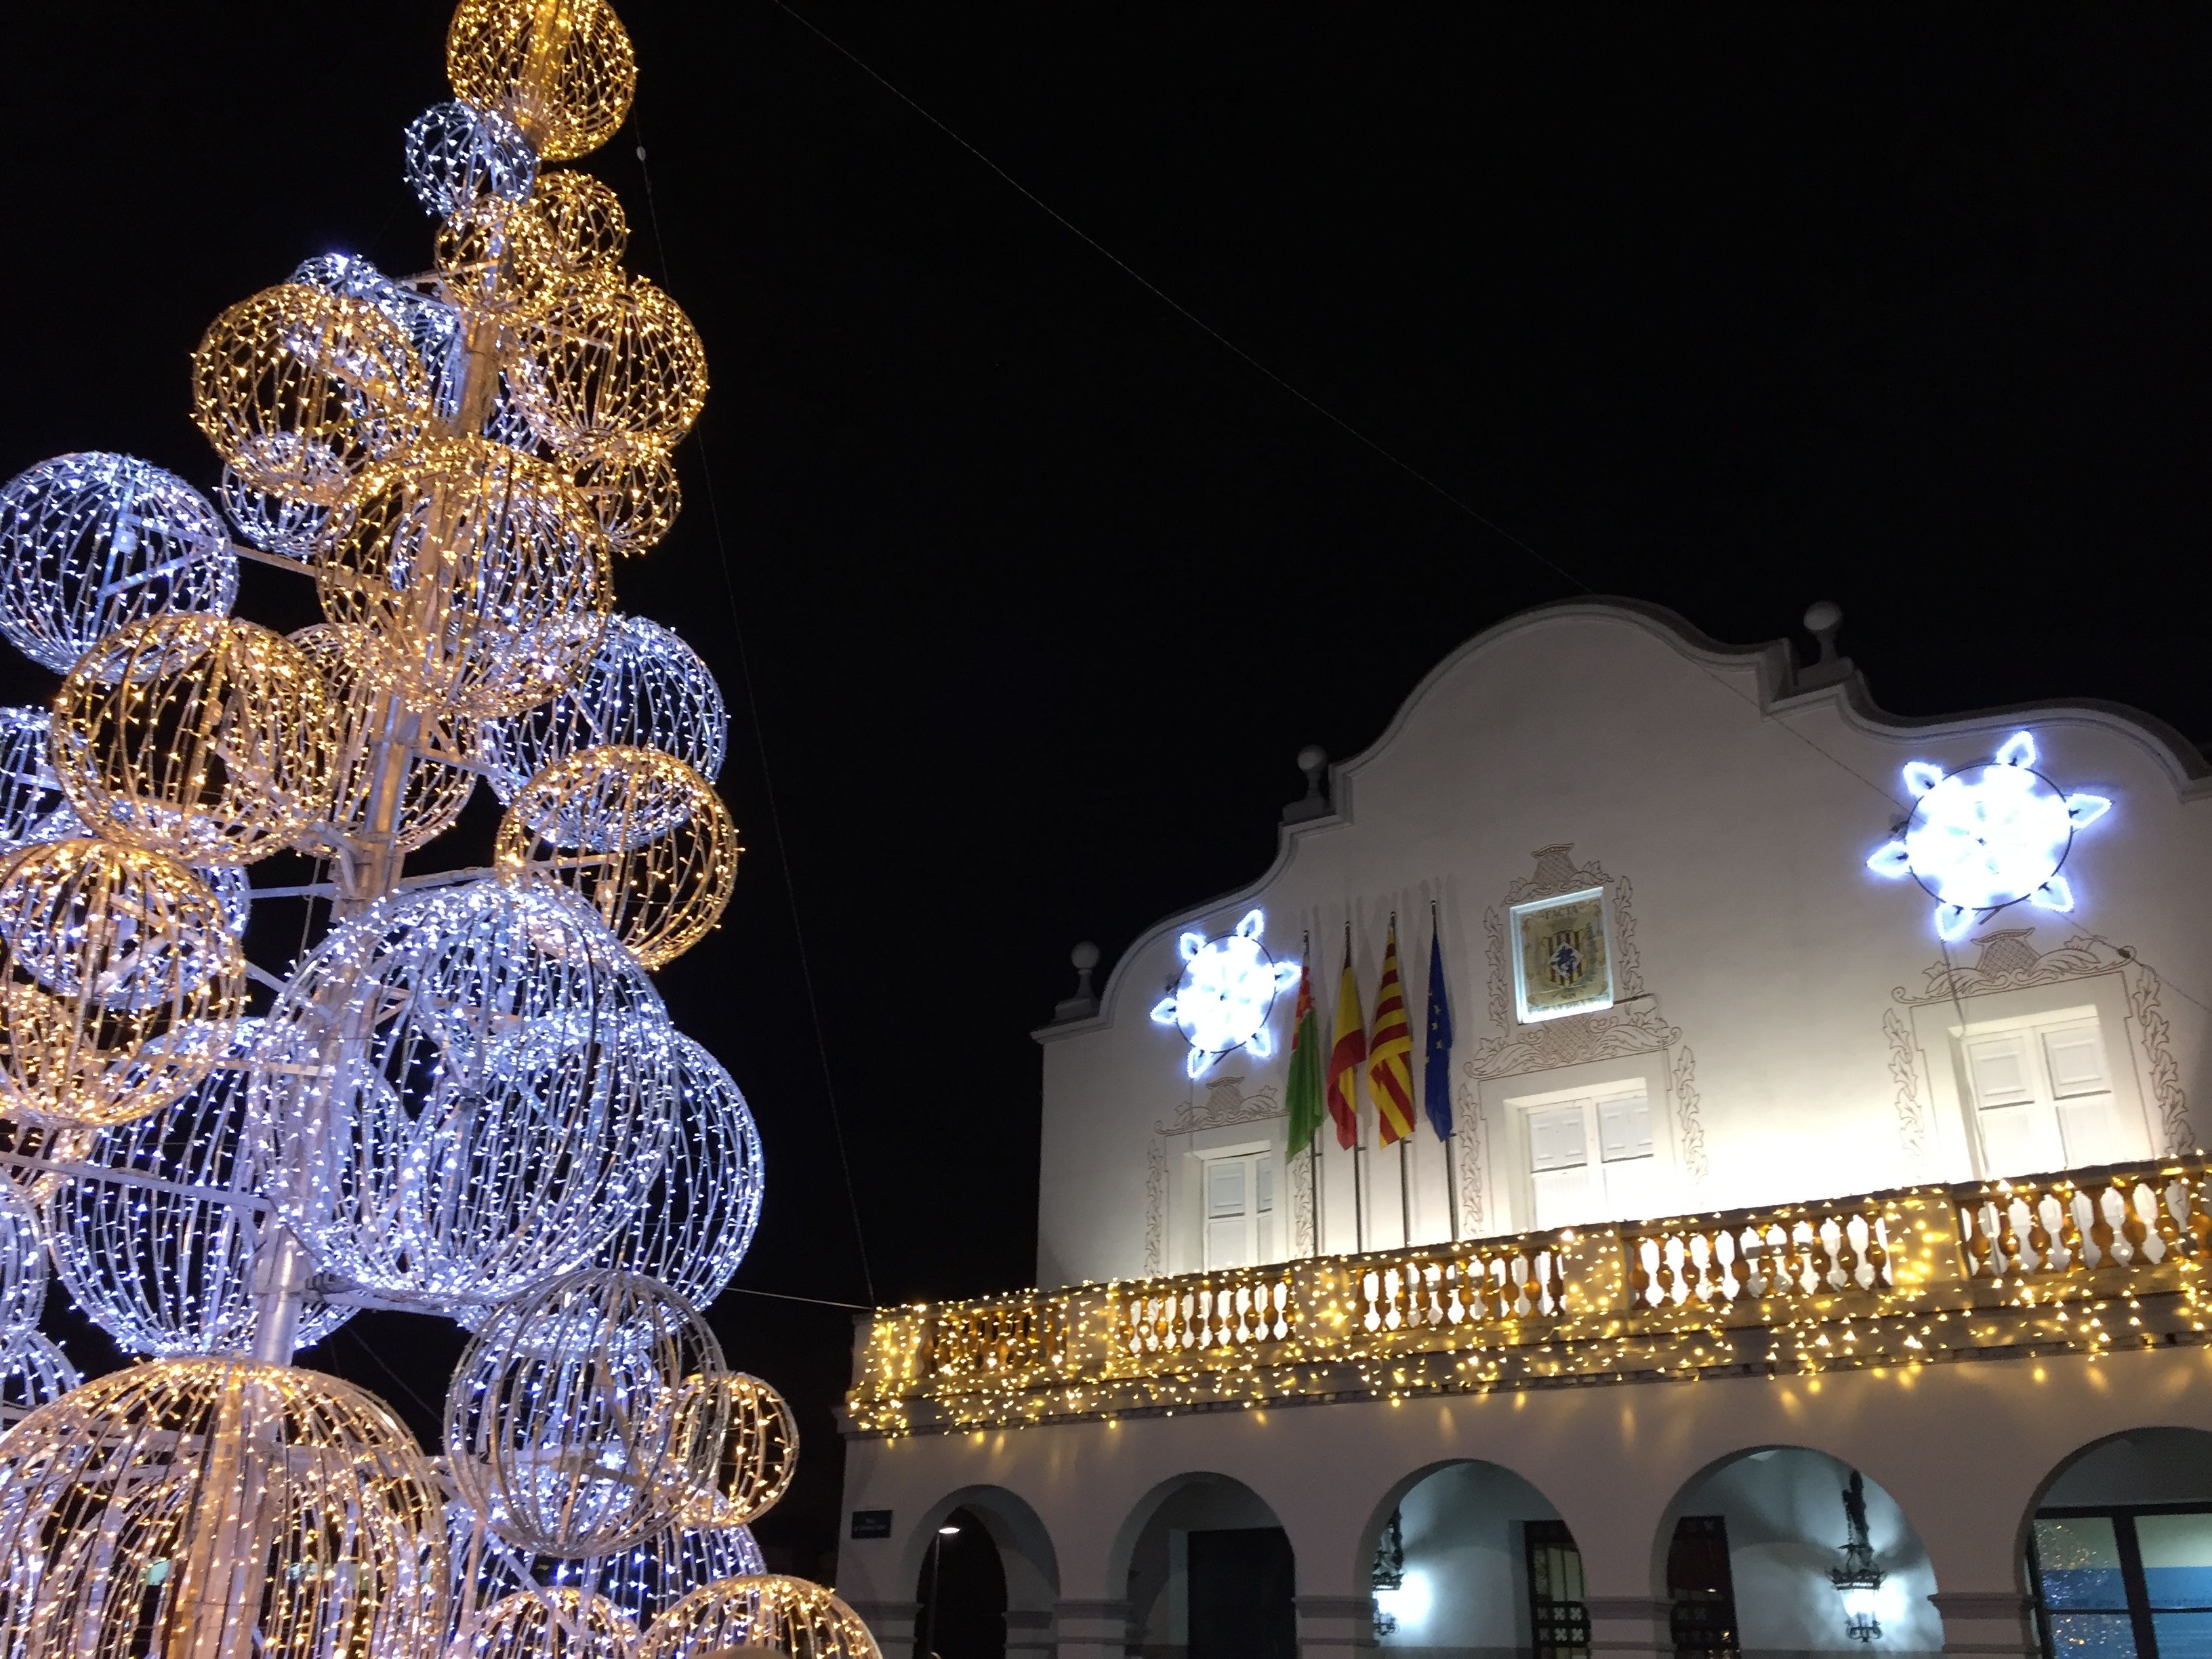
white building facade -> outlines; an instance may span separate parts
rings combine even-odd
[[[1248,889],[1167,918],[1046,1029],[1037,1289],[957,1307],[886,1310],[866,1323],[850,1412],[842,1590],[894,1649],[910,1641],[939,1527],[980,1525],[1004,1565],[1007,1650],[1224,1659],[1409,1648],[1539,1659],[1875,1650],[2212,1656],[2212,1432],[2197,1281],[2212,1237],[2195,1119],[2212,1018],[2212,787],[2197,750],[2138,714],[2084,704],[1908,723],[1881,714],[1825,634],[1817,661],[1716,645],[1662,612],[1594,601],[1531,611],[1471,641],[1417,687],[1383,738],[1290,809],[1274,866]],[[1304,960],[1326,1062],[1347,955],[1363,1031],[1374,1024],[1392,935],[1407,1026],[1411,1133],[1386,1146],[1376,1088],[1358,1067],[1356,1149],[1288,1141],[1296,966]],[[1431,1058],[1432,1005],[1442,1000],[1452,1041]]]

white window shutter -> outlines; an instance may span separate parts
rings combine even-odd
[[[1651,1108],[1647,1095],[1638,1095],[1600,1103],[1597,1109],[1601,1158],[1607,1163],[1652,1158],[1654,1147]]]
[[[1585,1118],[1589,1103],[1579,1101],[1531,1111],[1527,1117],[1532,1169],[1540,1173],[1581,1167],[1589,1162]]]
[[[1984,1109],[2034,1101],[2038,1096],[2026,1031],[1971,1039],[1967,1049],[1977,1104]]]
[[[2135,1150],[2125,1145],[2111,1085],[2100,1032],[2093,1022],[2048,1029],[2041,1034],[2066,1161],[2070,1168],[2121,1162]]]

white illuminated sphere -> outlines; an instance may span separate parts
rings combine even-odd
[[[407,126],[405,136],[405,173],[408,184],[428,210],[441,218],[489,194],[520,201],[530,196],[536,179],[538,159],[521,131],[506,116],[454,100],[431,106]]]
[[[629,1221],[659,1173],[680,1097],[665,1011],[647,977],[590,908],[557,888],[477,880],[392,895],[331,931],[297,969],[270,1014],[265,1053],[312,1070],[262,1073],[288,1221],[320,1266],[358,1285],[441,1311],[454,1302],[500,1302],[592,1261]],[[351,1023],[363,1034],[349,1043],[325,1035]]]
[[[586,748],[621,745],[657,749],[684,761],[710,782],[719,777],[726,758],[728,720],[722,694],[702,659],[673,631],[644,617],[611,614],[600,647],[568,687],[554,697],[521,713],[485,721],[482,726],[482,757],[501,801],[508,804],[537,774]]]
[[[457,1623],[471,1611],[495,1605],[511,1593],[537,1584],[602,1596],[621,1609],[636,1628],[647,1628],[672,1606],[700,1585],[766,1572],[764,1559],[749,1528],[742,1526],[714,1530],[673,1525],[638,1544],[600,1555],[578,1559],[533,1554],[508,1544],[483,1528],[465,1504],[456,1502],[451,1506],[450,1556],[455,1569],[454,1597]]]
[[[37,1335],[37,1325],[44,1304],[48,1275],[45,1243],[33,1202],[12,1180],[0,1179],[0,1363],[21,1353]]]
[[[0,635],[40,664],[64,673],[98,641],[124,623],[176,612],[229,613],[236,596],[237,562],[220,514],[205,498],[174,474],[126,455],[87,451],[41,462],[0,488]]]
[[[0,851],[9,851],[31,843],[86,833],[49,762],[50,712],[41,708],[0,707]]]
[[[1194,933],[1182,935],[1178,946],[1187,963],[1176,991],[1154,1006],[1150,1014],[1154,1023],[1178,1027],[1190,1048],[1186,1067],[1193,1079],[1200,1075],[1221,1055],[1242,1048],[1262,1060],[1273,1052],[1267,1021],[1277,993],[1295,984],[1299,970],[1296,964],[1274,963],[1261,942],[1265,916],[1256,908],[1242,918],[1231,933],[1211,941]]]
[[[216,495],[236,534],[254,549],[313,569],[319,536],[330,514],[329,506],[288,500],[251,486],[231,465],[224,465]]]
[[[44,1405],[82,1385],[83,1376],[55,1343],[43,1335],[33,1334],[0,1368],[0,1419],[10,1419]]]
[[[156,1357],[250,1352],[258,1323],[253,1279],[256,1254],[264,1245],[266,1150],[250,1126],[252,1073],[261,1021],[247,1019],[207,1079],[177,1102],[145,1118],[100,1132],[75,1162],[87,1172],[63,1174],[46,1183],[40,1206],[58,1275],[73,1304],[129,1353]],[[325,1303],[302,1310],[297,1341],[301,1347],[320,1340],[350,1317],[353,1309]]]

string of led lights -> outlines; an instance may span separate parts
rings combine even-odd
[[[129,456],[65,454],[0,487],[0,637],[65,677],[51,709],[0,710],[0,1650],[107,1658],[304,1659],[339,1652],[470,1659],[702,1656],[732,1645],[879,1659],[864,1626],[825,1589],[768,1574],[746,1527],[787,1489],[798,1449],[789,1409],[769,1383],[731,1371],[698,1309],[727,1285],[753,1237],[763,1186],[760,1139],[741,1091],[711,1054],[675,1030],[652,979],[720,920],[738,871],[737,830],[712,786],[727,745],[722,696],[697,655],[656,623],[613,615],[613,553],[641,554],[666,536],[682,505],[671,458],[707,396],[705,347],[674,300],[620,267],[629,226],[613,191],[570,167],[627,118],[637,70],[629,37],[605,0],[460,0],[446,41],[453,93],[406,129],[404,177],[439,222],[430,270],[395,277],[351,255],[321,255],[217,317],[192,356],[191,413],[222,463],[215,497]],[[367,1304],[453,1317],[474,1332],[447,1395],[441,1467],[373,1395],[293,1361]],[[282,977],[244,955],[251,865],[287,849],[315,860],[306,932]],[[288,638],[232,616],[242,556],[311,576],[326,621]],[[85,1383],[37,1328],[51,1267],[73,1303],[139,1363]],[[489,865],[410,878],[407,857],[453,829],[486,778],[507,807]]]

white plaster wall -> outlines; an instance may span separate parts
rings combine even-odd
[[[1204,1530],[1277,1527],[1281,1523],[1260,1498],[1237,1482],[1212,1477],[1200,1479],[1170,1494],[1147,1522],[1131,1550],[1126,1597],[1131,1605],[1130,1628],[1138,1642],[1147,1647],[1183,1648],[1188,1644],[1187,1550],[1189,1533]]]
[[[1427,1604],[1421,1617],[1401,1607],[1399,1628],[1379,1644],[1391,1649],[1441,1649],[1493,1655],[1528,1651],[1530,1641],[1523,1522],[1559,1517],[1556,1510],[1533,1486],[1510,1471],[1486,1462],[1449,1466],[1425,1477],[1398,1502],[1408,1588],[1417,1581]]]
[[[2043,1504],[2054,1507],[2202,1502],[2212,1497],[2212,1434],[2187,1429],[2158,1428],[2119,1437],[2093,1449],[2062,1472],[2043,1497]]]
[[[1265,908],[1269,948],[1293,958],[1309,932],[1325,1045],[1348,921],[1364,1007],[1371,1016],[1389,915],[1396,912],[1419,1066],[1432,902],[1436,903],[1463,1070],[1479,1042],[1503,1030],[1492,1020],[1483,915],[1534,870],[1534,849],[1559,842],[1632,886],[1636,947],[1654,1008],[1682,1034],[1662,1078],[1690,1050],[1710,1171],[1674,1180],[1666,1208],[1699,1209],[1779,1201],[1971,1175],[1963,1139],[1931,1123],[1918,1156],[1906,1151],[1881,1023],[1896,987],[1919,993],[1942,954],[1918,888],[1873,877],[1863,862],[1906,809],[1899,768],[1916,757],[1955,768],[1988,760],[2011,731],[2032,727],[2055,781],[2110,795],[2115,810],[2081,838],[2068,869],[2081,902],[2070,917],[2019,907],[1992,926],[2033,926],[2039,951],[2086,932],[2131,949],[2169,982],[2160,1006],[2184,1089],[2197,1091],[2212,997],[2212,816],[2172,750],[2144,724],[2086,707],[1972,718],[1906,731],[1856,706],[1844,686],[1789,697],[1780,656],[1712,648],[1638,610],[1590,604],[1529,613],[1474,641],[1435,671],[1373,750],[1334,769],[1337,817],[1286,830],[1277,865],[1248,890],[1170,916],[1134,944],[1107,981],[1097,1019],[1046,1032],[1038,1281],[1047,1285],[1144,1273],[1150,1150],[1176,1179],[1190,1138],[1157,1133],[1217,1097],[1207,1085],[1232,1076],[1244,1095],[1285,1086],[1292,997],[1276,1001],[1272,1060],[1231,1055],[1194,1086],[1176,1033],[1152,1024],[1146,1012],[1181,969],[1175,941],[1184,929],[1220,934],[1255,903]],[[1412,1151],[1416,1241],[1443,1237],[1448,1229],[1443,1150],[1424,1126]],[[1354,1247],[1352,1159],[1330,1145],[1325,1155],[1321,1207],[1328,1249]],[[1368,1246],[1401,1242],[1395,1152],[1368,1157]],[[1517,1231],[1513,1173],[1492,1146],[1480,1231]],[[1170,1196],[1163,1268],[1199,1266],[1194,1228]],[[1547,1086],[1541,1076],[1480,1085],[1487,1103]],[[1687,1129],[1672,1097],[1662,1121],[1678,1152]]]

